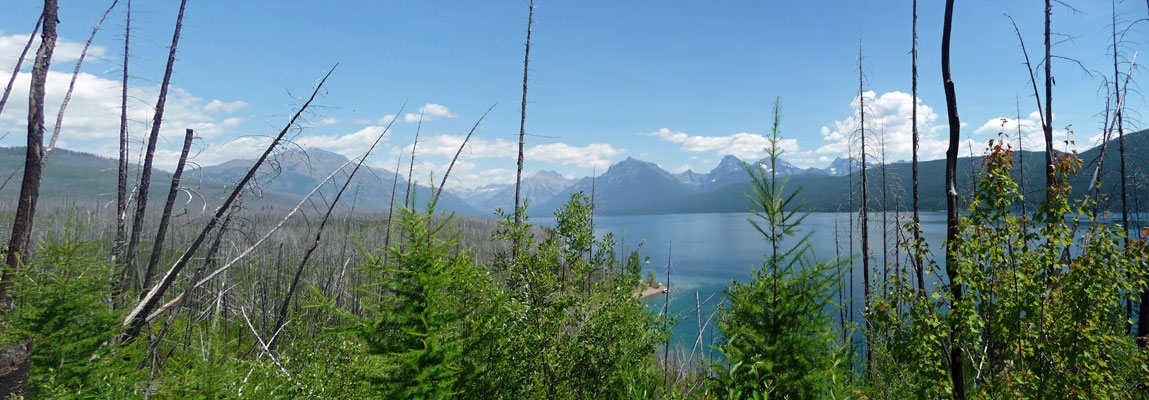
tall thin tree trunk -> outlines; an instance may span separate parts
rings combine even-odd
[[[49,141],[48,147],[44,150],[45,153],[42,162],[45,162],[54,148],[62,128],[64,115],[71,98],[77,78],[88,51],[93,40],[104,21],[117,4],[119,0],[113,0],[112,4],[105,11],[94,27],[81,52],[77,61],[64,98],[58,112],[52,135]]]
[[[854,202],[855,189],[853,176],[854,164],[852,141],[850,139],[848,147],[848,168],[849,193],[848,204],[849,208],[848,227],[848,235],[850,264],[849,279],[849,300],[850,304],[848,317],[851,323],[855,322],[854,313],[854,288],[855,284],[854,277],[854,234],[855,213]]]
[[[142,233],[148,199],[154,154],[162,123],[167,93],[173,71],[184,12],[187,0],[181,0],[164,76],[162,80],[153,118],[153,124],[147,142],[138,190],[137,205],[129,238],[126,257],[124,265],[129,276],[133,276],[137,273],[136,268],[136,262],[140,237]],[[136,279],[127,279],[131,283],[136,283]],[[140,289],[146,288],[141,283]]]
[[[128,147],[129,138],[127,128],[128,74],[129,46],[131,31],[131,0],[127,0],[127,10],[122,69],[121,94],[121,105],[119,139],[119,150],[117,180],[116,227],[116,234],[113,249],[113,255],[117,263],[123,263],[126,243],[126,234],[125,221],[128,204],[128,187],[127,180],[129,160]],[[128,282],[127,269],[122,266],[120,279],[121,287]]]
[[[1125,235],[1126,253],[1131,242],[1130,233],[1128,198],[1126,179],[1125,144],[1123,133],[1123,116],[1122,107],[1120,103],[1116,110],[1117,133],[1118,137],[1120,183],[1121,192],[1122,225]],[[1120,93],[1119,80],[1119,48],[1117,31],[1116,0],[1111,0],[1112,14],[1113,63],[1114,71],[1114,88],[1116,93]],[[1144,337],[1149,333],[1149,319],[1139,318],[1137,337],[1139,344],[1145,345]],[[1141,304],[1147,304],[1145,300],[1149,300],[1149,288],[1141,293]],[[1132,320],[1132,301],[1128,301],[1127,306],[1127,320]]]
[[[31,76],[31,86],[29,92],[26,157],[23,178],[15,218],[13,222],[6,263],[9,267],[0,273],[0,307],[6,310],[11,306],[12,294],[10,290],[12,278],[8,275],[17,273],[27,253],[41,181],[42,169],[44,122],[44,100],[47,77],[57,38],[57,23],[58,5],[56,0],[45,0],[42,18],[42,40],[37,53]]]
[[[861,231],[861,243],[863,275],[864,310],[869,311],[871,292],[869,254],[868,213],[867,214],[868,203],[867,188],[868,184],[867,173],[865,111],[864,90],[863,58],[861,42],[859,40],[859,104],[861,147],[861,205],[860,209]],[[869,341],[867,337],[867,369],[872,359],[872,351],[868,345]],[[870,324],[867,318],[865,327],[869,331]]]
[[[24,60],[34,40],[35,36],[40,30],[43,19],[42,13],[40,17],[37,21],[33,30],[29,36],[29,38],[16,63],[12,73],[0,100],[0,114],[2,112],[11,92]]]
[[[889,254],[888,247],[888,233],[889,227],[887,218],[888,216],[888,191],[887,168],[885,137],[885,133],[883,129],[881,140],[881,159],[882,164],[881,168],[882,188],[882,227],[883,271],[882,294],[886,297],[886,286],[889,282],[888,277],[888,269],[890,265],[888,258]]]
[[[6,311],[11,308],[14,295],[10,290],[13,274],[19,273],[19,267],[23,264],[31,234],[35,209],[38,198],[43,164],[41,160],[44,129],[44,99],[47,76],[57,37],[57,23],[58,7],[57,0],[45,0],[42,14],[43,28],[42,39],[31,74],[31,85],[29,92],[26,157],[23,178],[6,261],[8,267],[0,272],[0,310]],[[25,391],[29,373],[33,344],[31,340],[24,340],[9,345],[0,350],[0,364],[13,367],[0,371],[0,398],[20,397]]]
[[[531,0],[529,6],[528,25],[524,56],[523,83],[522,99],[521,104],[520,129],[518,147],[517,167],[516,176],[514,214],[514,222],[517,227],[521,225],[520,205],[521,197],[521,181],[524,157],[525,121],[527,100],[530,42],[533,24],[533,18],[534,0]],[[512,259],[517,259],[519,245],[517,236],[516,235],[512,247]]]
[[[947,213],[946,269],[950,282],[954,305],[962,301],[962,289],[956,281],[956,258],[958,226],[958,194],[956,184],[956,175],[958,152],[958,145],[960,141],[960,121],[956,100],[956,92],[950,69],[950,44],[953,14],[954,0],[946,0],[941,49],[941,66],[946,99],[949,130],[949,140],[946,155],[946,168],[945,173]],[[953,386],[954,399],[965,399],[965,387],[963,357],[957,336],[961,331],[956,320],[951,328],[949,361],[951,382]]]
[[[1050,198],[1052,190],[1054,186],[1054,174],[1053,141],[1052,134],[1053,130],[1052,121],[1053,117],[1052,112],[1052,93],[1053,79],[1051,73],[1051,0],[1045,0],[1045,5],[1044,44],[1045,54],[1044,61],[1045,83],[1045,108],[1043,129],[1045,144],[1046,200]]]
[[[1025,182],[1026,180],[1023,141],[1023,135],[1021,127],[1021,119],[1019,102],[1015,97],[1015,104],[1017,116],[1015,121],[1017,125],[1018,135],[1018,154],[1019,176],[1019,189],[1022,196],[1020,201],[1021,209],[1021,215],[1024,222],[1028,217],[1027,208],[1026,201],[1027,203],[1026,195],[1027,195]]]
[[[916,247],[921,240],[920,220],[919,211],[920,206],[919,197],[919,135],[917,119],[917,77],[917,58],[918,54],[917,47],[917,0],[913,0],[913,25],[912,56],[912,110],[911,114],[912,128],[912,145],[913,149],[912,160],[912,181],[914,241]],[[925,288],[923,258],[919,252],[915,251],[913,258],[919,292],[924,295]]]
[[[163,250],[168,226],[171,216],[172,210],[180,188],[180,181],[194,136],[194,131],[191,129],[186,129],[184,141],[178,163],[172,177],[171,186],[164,207],[150,257],[144,273],[142,288],[150,285],[153,273]]]

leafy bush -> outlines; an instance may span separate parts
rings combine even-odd
[[[1028,220],[1011,212],[1013,204],[1023,199],[1010,175],[1013,152],[1000,140],[991,143],[972,202],[959,224],[961,231],[954,250],[956,277],[953,283],[967,295],[955,305],[949,295],[934,291],[928,296],[915,290],[899,290],[887,299],[881,299],[867,317],[875,322],[872,337],[882,338],[884,345],[875,384],[877,393],[885,383],[908,382],[921,397],[938,398],[948,396],[949,386],[943,347],[955,341],[966,357],[971,395],[980,398],[1124,398],[1144,396],[1146,376],[1132,371],[1147,371],[1147,353],[1135,345],[1125,307],[1145,286],[1146,247],[1143,241],[1127,243],[1121,230],[1092,219],[1095,202],[1087,197],[1071,204],[1069,179],[1081,165],[1075,153],[1059,157],[1055,165],[1056,183],[1047,200]],[[957,325],[956,333],[945,327]],[[1077,230],[1079,220],[1085,231]]]

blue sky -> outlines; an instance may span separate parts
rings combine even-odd
[[[799,2],[595,1],[567,2],[539,0],[535,14],[527,114],[527,172],[552,169],[569,176],[586,176],[628,156],[651,161],[671,171],[709,171],[725,153],[758,158],[771,119],[770,110],[776,97],[782,97],[786,158],[797,165],[822,167],[845,153],[847,136],[856,129],[858,43],[864,46],[869,129],[885,131],[890,160],[909,159],[910,63],[910,1],[803,1]],[[441,174],[467,130],[490,105],[497,104],[478,130],[453,173],[453,187],[513,181],[520,103],[527,1],[344,1],[340,2],[191,0],[188,5],[158,164],[170,168],[184,127],[198,129],[196,162],[206,165],[251,155],[280,125],[328,68],[340,64],[295,141],[352,156],[359,155],[405,101],[407,106],[369,163],[391,169],[401,156],[405,165],[420,109],[425,111],[422,142],[416,156],[418,174]],[[1021,102],[1022,121],[1009,121],[1011,133],[1020,122],[1026,137],[1037,138],[1036,106],[1008,14],[1016,18],[1035,64],[1040,58],[1043,1],[964,0],[956,6],[952,55],[963,131],[978,152],[999,128],[998,118],[1015,116],[1015,97]],[[1055,60],[1054,126],[1071,126],[1078,147],[1089,147],[1099,134],[1105,99],[1101,74],[1113,75],[1109,47],[1110,3],[1072,2],[1080,13],[1055,5],[1054,30],[1071,36],[1054,47],[1055,54],[1080,61],[1092,76],[1070,61]],[[118,126],[119,60],[122,55],[124,7],[121,3],[102,26],[65,118],[61,147],[113,156]],[[137,140],[144,135],[165,61],[178,1],[138,1],[133,2],[131,132]],[[941,157],[946,131],[939,62],[942,1],[921,1],[919,7],[919,109],[924,159]],[[63,1],[60,30],[62,42],[52,65],[47,110],[54,117],[80,47],[110,1]],[[40,2],[14,0],[0,17],[0,70],[10,71],[39,13]],[[23,144],[29,62],[0,121],[0,146]],[[1121,21],[1149,17],[1145,1],[1126,0],[1116,6]],[[1144,48],[1146,29],[1130,32],[1123,59]],[[1143,97],[1130,97],[1131,114],[1146,107]]]

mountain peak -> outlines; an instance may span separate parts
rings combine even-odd
[[[565,177],[555,171],[551,170],[538,170],[534,175],[535,177],[548,178],[556,178],[565,179]]]

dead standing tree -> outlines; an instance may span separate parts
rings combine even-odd
[[[34,218],[35,209],[38,198],[43,165],[44,107],[45,88],[47,81],[47,77],[57,38],[57,23],[58,5],[56,0],[45,0],[42,18],[42,38],[31,74],[31,84],[29,92],[26,157],[22,182],[6,260],[8,267],[0,275],[0,306],[6,310],[10,304],[12,295],[9,291],[12,279],[8,274],[17,273],[27,250]]]
[[[521,106],[520,127],[517,160],[516,182],[515,186],[514,221],[516,227],[521,227],[522,212],[520,211],[521,197],[521,181],[524,157],[525,122],[527,98],[530,44],[533,22],[534,0],[531,0],[529,6],[528,23],[525,47],[523,77],[523,85]],[[512,259],[517,259],[519,247],[519,240],[516,234],[512,248]]]
[[[866,124],[865,119],[866,111],[865,104],[863,58],[861,41],[859,40],[858,66],[859,78],[859,128],[861,144],[861,198],[860,215],[861,243],[863,274],[863,310],[868,313],[871,296],[871,289],[869,255],[868,208],[868,195],[867,188],[868,184],[867,173]],[[867,361],[872,361],[872,352],[867,344]],[[868,318],[865,323],[867,330],[870,326]]]
[[[29,93],[26,158],[23,179],[6,260],[7,266],[0,274],[0,309],[6,310],[10,308],[13,295],[9,290],[13,278],[10,274],[19,273],[19,267],[23,262],[22,257],[26,254],[34,217],[35,207],[38,199],[42,169],[42,154],[44,126],[44,100],[48,71],[57,39],[58,5],[56,0],[45,0],[41,18],[43,22],[42,38],[33,67]],[[0,365],[13,366],[0,371],[0,398],[18,397],[25,389],[31,361],[32,344],[30,340],[24,340],[0,349]]]
[[[186,0],[181,0],[173,36],[169,50],[164,76],[161,83],[150,133],[147,142],[138,190],[137,205],[128,242],[127,252],[124,260],[121,275],[124,279],[121,287],[122,293],[127,293],[130,285],[138,281],[132,277],[136,274],[135,268],[140,236],[142,232],[149,191],[152,165],[154,160],[154,152],[158,141],[163,118],[166,99],[175,61],[186,4]],[[144,276],[142,282],[150,282],[150,276]],[[140,282],[140,289],[146,287]]]
[[[919,135],[917,119],[917,58],[918,54],[917,47],[917,0],[913,0],[912,43],[912,108],[911,115],[912,137],[912,175],[913,231],[915,247],[921,242],[921,236],[919,210]],[[923,257],[920,251],[915,251],[913,258],[919,292],[924,295],[925,288],[924,279]]]
[[[175,201],[180,190],[180,182],[194,136],[194,131],[191,129],[186,129],[185,136],[180,156],[175,170],[172,175],[170,190],[166,199],[153,246],[145,271],[143,287],[150,286],[150,278],[158,262],[164,247],[164,243]]]
[[[122,262],[126,244],[126,233],[125,221],[128,205],[127,186],[128,164],[128,136],[127,127],[128,73],[129,47],[131,32],[131,0],[128,0],[126,6],[126,14],[121,89],[121,99],[118,164],[117,173],[116,233],[113,246],[113,256],[116,262]],[[121,274],[121,282],[126,281],[126,277]]]
[[[946,0],[941,48],[941,68],[947,107],[949,138],[946,154],[945,175],[947,215],[946,258],[946,270],[950,283],[950,290],[954,304],[962,302],[962,290],[959,284],[955,284],[957,272],[954,268],[957,243],[958,225],[958,194],[956,184],[956,175],[958,152],[958,145],[960,141],[960,121],[956,100],[956,92],[950,69],[950,45],[952,26],[954,0]],[[954,399],[965,399],[965,389],[963,356],[956,337],[961,328],[956,320],[951,328],[949,356],[950,375]]]

